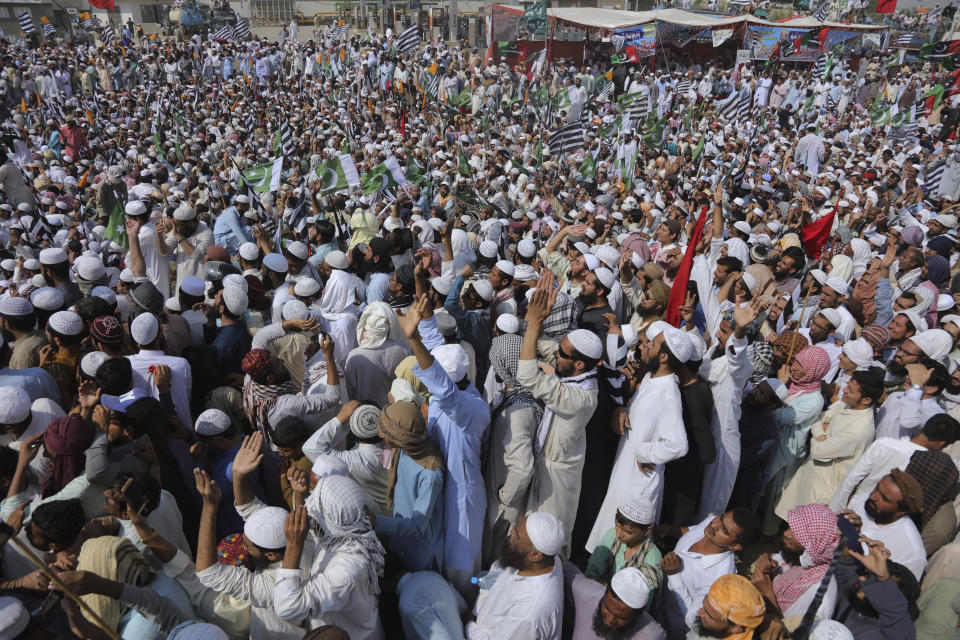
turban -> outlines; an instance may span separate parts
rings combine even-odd
[[[914,476],[900,469],[895,468],[891,470],[891,475],[895,483],[901,491],[903,501],[907,507],[909,513],[921,513],[924,502],[923,490],[920,484]]]
[[[746,628],[745,633],[727,636],[734,640],[750,640],[753,636],[753,631],[763,622],[765,613],[765,603],[763,597],[747,578],[736,574],[728,574],[721,577],[714,582],[707,595],[707,599],[715,610],[728,622]]]
[[[266,370],[270,363],[270,355],[265,349],[253,349],[245,355],[241,363],[241,369],[246,373],[252,377],[256,377]]]
[[[905,470],[907,474],[915,478],[921,487],[923,492],[922,525],[926,525],[943,504],[954,501],[960,489],[958,482],[959,473],[957,466],[949,455],[942,451],[922,450],[913,453]]]

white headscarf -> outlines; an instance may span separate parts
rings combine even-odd
[[[860,238],[852,238],[850,244],[853,254],[853,268],[852,275],[854,279],[860,279],[864,274],[868,268],[872,253],[870,243]]]
[[[359,348],[375,349],[380,347],[389,340],[399,340],[403,335],[397,320],[396,314],[389,304],[380,301],[369,303],[361,315],[357,327],[357,335]]]
[[[451,240],[454,266],[454,272],[458,273],[465,265],[472,264],[476,261],[476,256],[471,246],[467,233],[461,229],[454,229],[451,236]]]
[[[320,303],[320,310],[325,316],[328,314],[335,315],[347,312],[350,307],[354,304],[356,297],[355,281],[352,275],[345,271],[334,269],[331,273],[323,292]]]

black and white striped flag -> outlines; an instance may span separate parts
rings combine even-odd
[[[288,122],[285,120],[280,127],[280,145],[282,154],[288,157],[292,156],[294,151],[294,143],[292,134],[290,130]]]
[[[238,18],[236,22],[233,27],[233,39],[239,40],[244,38],[250,35],[250,30],[248,25],[243,18]]]
[[[739,119],[745,118],[749,115],[753,97],[753,93],[748,93],[748,94],[740,96],[737,108],[736,117]]]
[[[52,37],[56,35],[56,29],[54,25],[47,19],[44,18],[41,20],[42,24],[43,32],[45,37]]]
[[[819,22],[825,22],[827,19],[828,10],[829,10],[828,4],[828,0],[822,0],[820,4],[816,10],[813,14],[813,18]]]
[[[822,78],[825,74],[826,70],[827,56],[822,54],[817,60],[815,65],[813,69],[813,78]]]
[[[100,36],[101,40],[104,44],[106,46],[110,45],[114,39],[115,35],[112,26],[108,24],[102,28]]]
[[[19,24],[21,31],[25,34],[33,33],[35,29],[32,19],[32,17],[29,11],[25,11],[18,16]]]
[[[414,24],[402,32],[397,39],[396,48],[398,53],[406,53],[417,48],[421,40],[420,32],[418,24]]]
[[[909,46],[912,42],[914,37],[912,33],[905,33],[898,37],[895,42],[895,46]]]
[[[675,89],[677,93],[682,95],[687,93],[690,89],[691,85],[691,81],[688,77],[684,77],[679,81],[677,83]]]
[[[332,28],[331,35],[333,38],[342,39],[346,37],[348,31],[349,25],[344,23]]]
[[[583,122],[577,121],[551,132],[549,143],[551,154],[556,157],[562,154],[578,150],[582,148],[584,143],[584,131]]]
[[[936,197],[946,165],[944,160],[935,166],[927,169],[925,177],[925,181],[928,193],[931,197]]]
[[[718,106],[721,108],[719,109],[721,117],[727,120],[731,120],[735,118],[740,104],[739,97],[736,92],[732,92],[725,102]]]
[[[232,33],[232,30],[230,26],[225,25],[218,30],[218,31],[214,33],[213,38],[215,40],[224,40],[229,39]]]

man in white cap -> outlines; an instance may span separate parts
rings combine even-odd
[[[888,437],[897,438],[910,437],[933,416],[945,412],[938,399],[950,382],[950,377],[946,369],[931,356],[945,356],[952,343],[949,333],[941,329],[932,329],[918,334],[904,341],[896,355],[888,364],[888,372],[895,366],[905,372],[906,377],[901,390],[888,394],[877,415],[876,438]]]
[[[193,424],[190,409],[190,401],[192,386],[192,370],[185,358],[167,355],[164,350],[165,342],[157,317],[151,313],[140,313],[130,324],[129,328],[132,339],[139,347],[138,353],[126,356],[130,361],[133,373],[133,386],[158,399],[165,393],[170,393],[178,418],[186,425]],[[169,381],[164,380],[162,386],[158,380],[157,369],[159,365],[168,367],[171,374]]]
[[[59,387],[61,401],[65,404],[73,399],[77,389],[76,370],[80,357],[80,348],[83,337],[83,321],[79,315],[71,311],[59,311],[52,314],[47,321],[47,336],[48,344],[40,349],[40,367],[49,372]]]
[[[10,386],[0,386],[0,445],[18,451],[22,443],[43,432],[50,422],[65,415],[61,407],[50,398],[39,398],[31,402],[29,395],[22,388]],[[30,463],[35,475],[34,479],[37,487],[51,470],[52,460],[40,453]]]
[[[486,492],[480,467],[483,436],[490,422],[489,407],[467,375],[469,358],[459,344],[438,344],[429,351],[421,337],[419,324],[426,331],[430,330],[433,311],[428,297],[424,294],[401,320],[401,326],[410,343],[417,363],[412,372],[431,393],[427,425],[428,432],[442,450],[446,464],[444,487],[444,574],[465,598],[471,594],[470,578],[480,569],[484,518],[486,506]],[[431,344],[442,342],[437,330],[431,330]]]
[[[149,225],[150,212],[141,200],[132,200],[125,205],[125,213],[127,218],[126,231],[129,243],[128,266],[135,278],[148,278],[164,296],[170,295],[170,274],[169,257],[159,248],[164,242],[160,232],[161,222],[155,226]]]
[[[600,267],[587,273],[580,290],[579,301],[580,310],[576,318],[577,327],[591,331],[604,339],[607,334],[608,324],[606,316],[615,312],[608,302],[608,296],[613,289],[616,282],[616,278],[611,270],[605,267]]]
[[[554,277],[550,272],[538,282],[529,300],[526,321],[527,325],[518,362],[516,378],[520,385],[545,405],[544,415],[536,430],[534,444],[535,464],[525,510],[551,513],[564,523],[568,550],[579,501],[586,444],[585,427],[596,409],[598,401],[597,366],[602,356],[603,346],[599,336],[584,329],[573,330],[558,343],[555,376],[539,370],[537,358],[537,343],[543,330],[543,324],[555,302],[558,290],[554,288]]]
[[[252,491],[241,489],[243,479],[258,468],[262,439],[257,435],[245,439],[233,465],[235,508],[244,520],[242,545],[250,560],[253,569],[218,562],[217,514],[222,492],[205,471],[194,469],[197,490],[202,499],[202,506],[196,558],[197,577],[203,586],[250,604],[250,636],[300,640],[304,634],[304,629],[280,618],[274,611],[274,595],[277,573],[281,566],[287,541],[284,532],[284,525],[289,513],[284,509],[267,506],[254,496]]]
[[[496,317],[508,313],[515,314],[517,310],[517,304],[514,298],[514,292],[512,284],[515,273],[515,265],[507,260],[498,260],[491,269],[488,278],[494,292],[494,298],[492,304],[493,313]]]
[[[36,328],[36,317],[34,307],[28,298],[22,297],[5,296],[0,301],[0,327],[8,334],[6,338],[12,338],[10,347],[12,351],[9,364],[10,369],[21,369],[34,368],[39,365],[39,351],[46,343],[46,337],[44,331]]]
[[[162,218],[157,229],[158,233],[162,231],[166,234],[162,242],[157,242],[161,255],[175,255],[177,279],[175,285],[178,289],[184,277],[191,275],[204,277],[204,258],[207,248],[214,244],[213,235],[206,223],[199,220],[195,208],[184,202],[174,211],[173,218]]]
[[[615,573],[607,585],[588,579],[571,562],[563,562],[565,586],[565,618],[572,614],[573,620],[572,640],[602,640],[613,637],[623,640],[666,640],[666,635],[662,627],[654,620],[646,609],[651,597],[651,586],[637,567],[626,567]]]
[[[838,329],[842,322],[842,316],[838,310],[833,308],[822,308],[814,314],[809,326],[798,330],[801,335],[808,339],[810,344],[820,347],[827,353],[830,361],[830,368],[823,379],[829,381],[834,378],[839,367],[839,361],[842,350],[841,346],[834,341],[835,337],[842,341],[837,335]]]
[[[217,350],[219,371],[226,376],[232,374],[242,375],[241,364],[243,358],[251,349],[250,333],[244,320],[244,315],[248,305],[248,297],[245,289],[248,283],[239,276],[227,276],[236,279],[218,291],[208,317],[208,321],[204,331],[207,342]]]
[[[471,640],[502,638],[523,638],[533,640],[547,640],[559,638],[562,625],[563,611],[563,572],[560,555],[565,543],[564,524],[550,513],[539,512],[530,514],[518,522],[508,538],[501,559],[494,563],[485,578],[493,585],[483,585],[473,611],[472,620],[466,623],[465,636]]]
[[[56,288],[63,297],[63,307],[68,308],[84,297],[77,284],[70,280],[70,266],[66,252],[59,248],[48,248],[40,251],[39,258],[41,266],[41,273],[48,286]]]
[[[652,325],[641,338],[640,354],[648,372],[641,382],[628,407],[618,409],[614,418],[620,426],[622,436],[606,495],[586,545],[587,551],[592,551],[602,538],[614,518],[617,507],[631,492],[642,490],[653,500],[658,519],[663,493],[663,468],[667,462],[680,458],[687,453],[688,444],[683,422],[680,392],[675,371],[693,356],[694,346],[691,338],[681,331],[661,321]],[[654,413],[649,410],[652,406],[658,407]]]

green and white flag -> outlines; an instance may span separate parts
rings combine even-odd
[[[390,155],[386,160],[375,167],[370,172],[363,175],[361,179],[361,183],[364,195],[370,195],[385,189],[398,187],[409,182],[403,172],[396,159]]]
[[[594,154],[587,153],[578,170],[583,180],[592,180],[596,179],[598,171],[597,168],[597,156],[599,153],[599,147]]]
[[[706,135],[701,135],[700,139],[696,146],[693,150],[692,155],[692,160],[696,161],[700,155],[703,149],[705,142]]]
[[[279,189],[280,185],[283,156],[276,158],[269,162],[258,165],[243,171],[243,175],[250,188],[259,193],[275,191]]]
[[[893,118],[897,113],[896,105],[888,105],[886,106],[878,107],[871,112],[871,124],[874,125],[890,124]]]
[[[538,0],[528,5],[527,5],[524,11],[523,20],[532,34],[541,35],[546,35],[548,0]]]
[[[649,145],[658,147],[662,145],[665,139],[665,135],[667,127],[667,120],[665,117],[654,122],[642,137],[645,142]]]
[[[457,170],[460,175],[467,178],[472,178],[472,171],[467,157],[461,145],[459,148],[457,162]]]
[[[318,164],[314,170],[315,175],[320,181],[320,194],[325,195],[344,190],[350,187],[359,186],[361,181],[354,162],[351,156],[347,154],[340,154],[336,159]]]
[[[104,237],[114,242],[119,245],[124,249],[129,249],[129,239],[125,227],[125,203],[117,199],[109,216],[109,220],[104,231]]]

